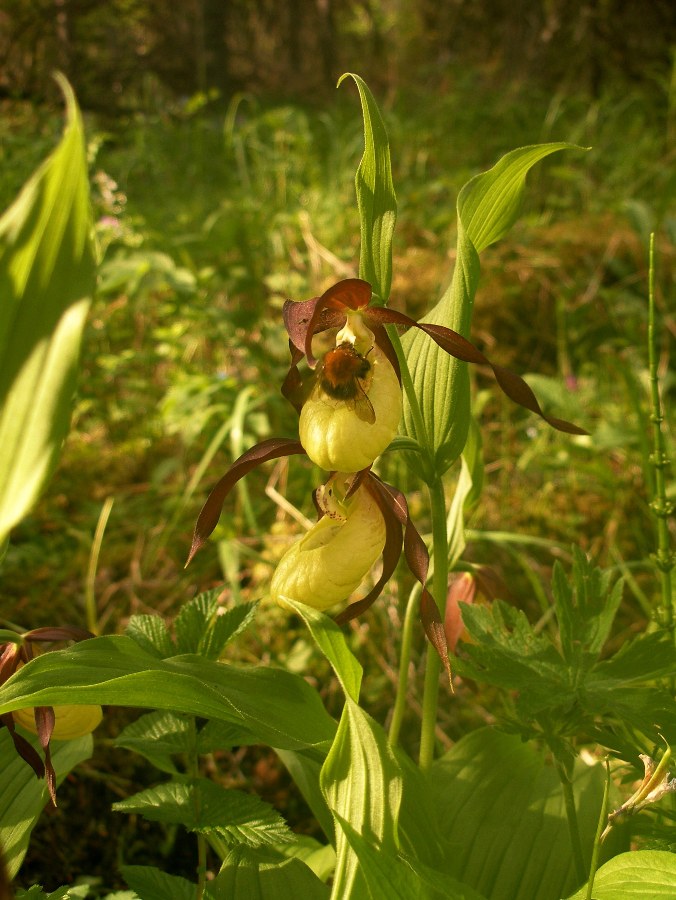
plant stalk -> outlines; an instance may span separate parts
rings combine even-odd
[[[578,882],[582,884],[586,879],[585,868],[574,797],[572,783],[568,776],[562,763],[556,758],[555,763],[562,787],[574,863]]]
[[[408,673],[410,662],[414,628],[417,618],[422,590],[420,584],[416,582],[416,584],[410,593],[408,600],[403,624],[398,676],[398,682],[392,718],[389,729],[389,743],[395,748],[398,744],[406,706],[408,683]]]
[[[444,618],[448,584],[448,545],[446,500],[442,478],[438,476],[428,485],[430,500],[432,524],[434,569],[432,584],[432,593],[439,607],[440,615]],[[433,762],[434,754],[441,661],[435,649],[428,644],[427,650],[422,719],[419,764],[421,769],[427,770]]]
[[[656,520],[657,549],[653,557],[654,563],[660,574],[663,622],[676,644],[676,624],[671,579],[671,572],[674,566],[674,554],[671,553],[668,520],[673,510],[672,504],[667,500],[666,483],[666,471],[669,465],[662,428],[663,418],[658,376],[658,352],[655,322],[654,233],[650,237],[649,262],[649,303],[648,336],[649,373],[653,451],[651,461],[654,472],[654,495],[650,506]]]
[[[196,836],[197,840],[197,883],[195,896],[197,900],[203,900],[206,884],[207,858],[207,842],[205,836],[198,832]],[[197,779],[199,775],[199,755],[197,749],[197,728],[195,719],[191,717],[190,721],[191,727],[190,731],[191,745],[188,755],[188,774],[193,779]],[[199,821],[201,811],[198,807],[195,811],[195,820]],[[197,792],[195,792],[195,806],[199,804]]]
[[[601,842],[601,837],[604,826],[607,820],[608,812],[610,781],[610,767],[606,759],[606,779],[600,815],[595,837],[585,900],[592,900],[592,896],[595,877],[599,862]]]

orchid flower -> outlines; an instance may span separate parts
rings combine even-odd
[[[300,440],[308,455],[317,465],[328,470],[356,471],[369,465],[384,451],[396,433],[401,409],[400,369],[396,353],[384,326],[391,325],[419,328],[449,354],[462,361],[489,367],[502,390],[510,399],[538,415],[557,430],[573,434],[587,434],[584,430],[568,421],[545,415],[531,389],[521,377],[493,363],[466,338],[447,327],[413,320],[402,312],[381,306],[372,306],[372,286],[362,279],[352,278],[338,282],[320,296],[307,301],[286,301],[283,311],[292,360],[282,391],[300,411]],[[336,337],[336,348],[328,351],[320,361],[313,356],[312,341],[316,334],[335,327],[343,328]],[[314,373],[310,381],[310,396],[297,367],[304,356]],[[332,355],[342,349],[345,360],[337,375],[331,376],[336,365]],[[361,374],[348,364],[350,347],[355,351],[351,359],[364,361]]]
[[[102,716],[100,707],[83,706],[77,707],[59,707],[43,706],[28,710],[20,710],[0,715],[0,727],[7,727],[17,752],[33,769],[38,778],[45,777],[52,804],[56,807],[56,778],[50,754],[50,739],[68,739],[90,733],[100,723]],[[0,645],[0,685],[4,684],[18,669],[34,658],[35,652],[33,647],[34,643],[74,640],[78,641],[95,637],[91,632],[76,627],[58,626],[38,628],[20,635],[16,635],[16,639]],[[17,724],[36,734],[44,753],[44,762],[29,741],[16,731]]]

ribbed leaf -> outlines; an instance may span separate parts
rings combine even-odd
[[[420,863],[386,851],[365,838],[350,826],[348,822],[342,821],[341,826],[353,851],[359,858],[360,870],[372,900],[381,900],[384,896],[389,900],[486,900],[483,896],[468,885],[464,885],[444,872],[432,869]]]
[[[437,803],[440,828],[447,843],[447,856],[453,875],[493,900],[559,900],[577,886],[563,795],[559,779],[552,767],[546,764],[544,753],[521,741],[518,737],[484,728],[465,736],[441,759],[434,764],[429,773],[430,788]],[[576,767],[573,782],[582,847],[587,852],[591,852],[604,786],[603,766],[590,767],[580,763]]]
[[[332,897],[344,899],[365,897],[366,886],[363,875],[360,871],[358,858],[352,849],[340,824],[345,820],[358,834],[369,835],[385,852],[396,854],[398,847],[398,819],[402,793],[402,781],[401,770],[382,728],[348,697],[346,701],[338,731],[321,773],[320,781],[323,792],[338,824],[336,828],[336,846],[337,858]]]
[[[473,304],[480,276],[479,252],[504,236],[516,221],[524,192],[526,175],[534,164],[551,153],[564,149],[580,149],[563,142],[525,147],[508,153],[493,168],[469,181],[460,192],[457,203],[458,227],[456,265],[451,285],[439,302],[425,318],[426,322],[448,327],[465,337],[469,336]],[[402,339],[419,401],[430,449],[435,454],[437,471],[443,473],[458,458],[466,442],[470,418],[469,380],[466,363],[449,356],[423,333],[413,329]],[[425,435],[418,434],[410,409],[404,401],[405,433],[427,447]]]
[[[609,861],[599,869],[594,880],[593,893],[594,900],[672,900],[676,895],[676,854],[664,851],[639,850],[634,852],[620,854]],[[573,895],[569,900],[586,900],[586,886]]]
[[[31,832],[49,799],[48,791],[44,780],[39,780],[23,759],[16,754],[8,730],[3,728],[0,733],[0,843],[10,879],[16,875],[27,849]],[[78,764],[91,756],[93,745],[91,735],[69,741],[52,741],[51,756],[57,778],[57,784]],[[37,739],[26,736],[38,748]]]
[[[248,900],[301,900],[328,900],[331,890],[317,878],[310,868],[298,859],[281,859],[272,853],[261,850],[254,850],[240,846],[233,849],[225,860],[218,877],[208,886],[214,900],[233,900],[241,898]]]
[[[0,688],[0,713],[27,706],[73,703],[95,703],[171,710],[243,725],[263,743],[287,749],[304,749],[321,757],[335,732],[335,723],[325,710],[317,693],[299,676],[274,668],[240,668],[185,655],[161,661],[147,653],[128,637],[111,636],[90,639],[65,650],[45,654],[27,664]]]
[[[370,284],[374,292],[384,303],[389,297],[392,273],[392,242],[396,219],[396,199],[392,178],[388,137],[382,117],[375,101],[368,87],[361,77],[352,73],[346,73],[339,79],[338,86],[346,77],[351,77],[356,83],[360,95],[364,125],[365,148],[355,179],[357,200],[360,218],[361,248],[359,276]]]
[[[94,273],[86,159],[82,123],[73,93],[64,78],[58,79],[66,97],[68,122],[60,145],[24,187],[14,204],[0,220],[0,440],[0,545],[9,532],[33,506],[53,469],[69,425],[82,333],[94,285]]]

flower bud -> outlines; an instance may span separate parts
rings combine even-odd
[[[402,392],[396,373],[386,356],[375,343],[373,334],[364,324],[360,315],[355,313],[348,316],[347,325],[336,335],[336,348],[325,355],[317,374],[317,384],[301,410],[299,426],[300,440],[309,458],[319,466],[329,471],[356,472],[368,467],[387,447],[397,432],[402,408]]]
[[[94,731],[101,721],[103,716],[101,707],[97,705],[70,705],[54,706],[55,724],[51,737],[58,740],[68,740],[84,736]],[[26,708],[12,712],[14,721],[33,734],[38,734],[33,708]]]
[[[326,514],[284,554],[274,574],[271,584],[271,598],[282,607],[286,598],[320,610],[324,610],[346,600],[359,585],[382,552],[385,542],[385,522],[377,503],[365,487],[361,487],[347,500],[343,499],[351,477],[339,472],[318,492],[317,501]]]

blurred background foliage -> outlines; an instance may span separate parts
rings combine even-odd
[[[73,424],[59,467],[40,505],[12,534],[0,582],[0,625],[84,624],[86,598],[93,599],[101,632],[118,632],[133,613],[157,612],[170,616],[199,591],[221,584],[223,603],[261,598],[276,561],[314,513],[310,495],[321,474],[297,459],[251,474],[230,501],[213,544],[183,570],[195,518],[206,493],[234,457],[260,438],[296,435],[297,417],[278,392],[289,354],[280,314],[284,298],[305,299],[357,271],[359,234],[353,180],[364,142],[356,91],[335,81],[347,69],[364,76],[381,106],[390,135],[398,211],[392,303],[418,318],[435,303],[450,278],[454,261],[456,196],[463,183],[517,145],[560,139],[591,148],[588,153],[562,153],[530,173],[523,215],[507,239],[485,252],[472,337],[491,359],[526,374],[549,409],[590,429],[591,438],[563,438],[500,398],[481,374],[472,375],[486,468],[483,497],[470,518],[464,565],[489,564],[500,571],[501,594],[548,628],[550,568],[557,557],[568,564],[571,542],[628,579],[616,643],[646,626],[655,607],[647,403],[647,249],[649,232],[656,231],[660,372],[673,457],[671,345],[676,328],[672,299],[675,255],[676,7],[672,2],[451,0],[226,0],[108,0],[0,0],[0,204],[4,208],[58,139],[64,121],[52,69],[68,74],[85,112],[100,263],[98,289],[86,333]],[[147,862],[147,844],[123,816],[111,822],[110,804],[151,779],[104,737],[97,752],[35,840],[34,869],[42,878],[44,856],[53,860],[54,886],[83,871],[111,872],[121,854],[127,863]],[[365,704],[384,723],[392,707],[403,606],[411,586],[403,571],[366,619],[352,624],[353,649],[366,664]],[[282,664],[319,684],[330,711],[340,708],[340,694],[298,620],[267,607],[237,647],[243,662]],[[302,829],[313,830],[307,811],[273,752],[244,748],[215,762],[228,784],[256,789]],[[439,739],[447,745],[478,724],[494,721],[500,699],[465,682],[440,714]],[[381,473],[406,491],[418,528],[429,531],[425,500],[399,457],[384,456]],[[415,740],[423,666],[420,634],[412,672],[407,739]],[[155,828],[168,871],[183,872],[172,834]],[[73,840],[72,815],[88,810],[81,840]],[[111,739],[126,718],[118,711],[103,722]]]

